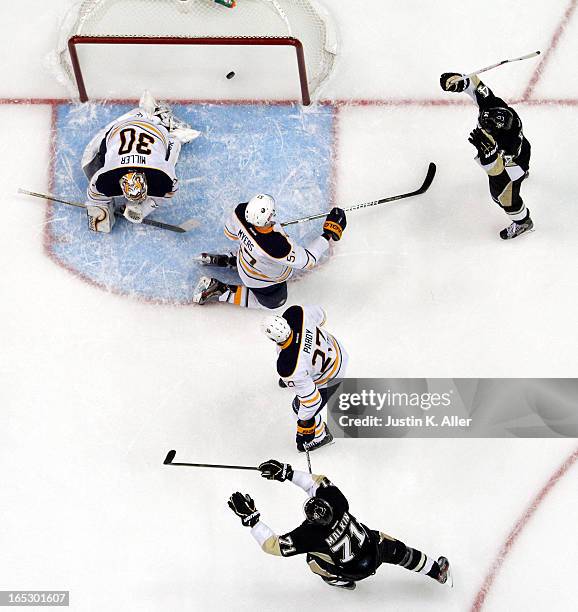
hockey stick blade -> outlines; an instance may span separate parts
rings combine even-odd
[[[428,190],[431,185],[436,174],[436,164],[430,161],[425,179],[422,184],[417,190],[394,196],[386,197],[381,199],[352,206],[342,209],[346,212],[349,212],[363,208],[371,207],[423,194]],[[325,217],[330,213],[321,213],[318,214],[281,223],[283,227]]]
[[[174,450],[170,450],[167,455],[163,463],[164,465],[168,465],[173,463],[172,462],[176,455],[176,451]]]
[[[199,220],[195,218],[191,218],[177,226],[181,228],[183,232],[185,232],[190,231],[190,230],[200,226],[201,224]]]
[[[428,190],[432,183],[434,179],[436,174],[437,168],[436,164],[430,161],[425,179],[420,189],[415,192],[416,196],[424,193]]]

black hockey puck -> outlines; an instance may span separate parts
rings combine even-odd
[[[226,78],[230,80],[231,79],[235,76],[235,72],[233,71],[229,72],[226,76]]]

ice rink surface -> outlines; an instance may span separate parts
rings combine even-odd
[[[173,447],[181,460],[254,465],[272,456],[306,469],[294,448],[291,396],[276,386],[273,349],[258,331],[262,313],[226,307],[150,303],[131,290],[104,290],[59,264],[52,254],[50,237],[65,229],[73,213],[15,195],[18,186],[40,191],[66,186],[54,176],[59,154],[55,115],[67,95],[45,66],[44,57],[54,46],[65,1],[25,0],[1,6],[3,81],[0,85],[2,138],[0,252],[2,256],[0,386],[0,589],[70,589],[73,611],[287,610],[498,611],[576,610],[578,488],[575,440],[464,440],[434,439],[342,440],[312,456],[314,471],[326,474],[341,487],[358,519],[436,557],[443,553],[454,563],[453,591],[400,568],[384,566],[353,593],[331,590],[309,572],[303,558],[281,559],[265,556],[225,504],[234,489],[252,493],[265,522],[281,534],[301,522],[303,494],[289,484],[269,483],[251,473],[165,468],[161,459]],[[349,205],[417,188],[429,161],[436,161],[439,173],[429,192],[420,198],[351,214],[346,232],[329,262],[290,286],[289,303],[319,303],[328,311],[328,328],[342,340],[350,355],[350,377],[576,377],[577,217],[575,143],[578,139],[578,13],[576,0],[460,2],[337,0],[330,5],[341,39],[339,63],[322,96],[332,109],[331,156],[314,213],[336,204]],[[467,137],[477,117],[473,106],[438,89],[441,71],[465,71],[541,48],[543,57],[492,71],[484,79],[495,92],[516,104],[532,147],[531,175],[521,191],[537,226],[533,234],[505,244],[496,236],[508,219],[491,201]],[[217,154],[201,167],[209,220],[217,209],[211,199],[227,178]],[[183,283],[194,282],[176,240],[138,231],[140,242],[150,238],[161,258],[172,243],[185,272]],[[254,185],[241,173],[227,185],[227,197],[248,198]],[[78,223],[58,244],[93,242]],[[312,194],[298,179],[290,186],[294,193]]]

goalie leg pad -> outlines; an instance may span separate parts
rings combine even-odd
[[[115,223],[116,218],[114,214],[114,204],[112,203],[95,206],[96,205],[87,205],[88,226],[91,231],[106,233],[110,233]]]

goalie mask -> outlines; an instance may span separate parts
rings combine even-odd
[[[313,524],[324,526],[330,525],[333,519],[333,510],[328,501],[316,496],[308,499],[304,505],[304,511],[307,521]]]
[[[478,120],[480,127],[491,134],[500,131],[506,131],[510,129],[512,125],[514,117],[513,113],[510,109],[502,107],[494,107],[480,112]]]
[[[147,183],[145,173],[133,171],[122,176],[120,180],[120,184],[124,197],[131,202],[139,203],[146,199],[147,195]]]

